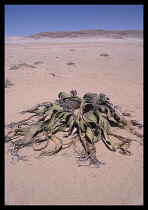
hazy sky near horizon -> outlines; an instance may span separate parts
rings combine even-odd
[[[37,33],[48,31],[66,31],[87,30],[91,29],[112,30],[143,30],[143,5],[19,5],[15,5],[5,5],[5,36],[28,36]]]

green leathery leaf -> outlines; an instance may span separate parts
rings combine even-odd
[[[63,118],[64,114],[66,113],[64,112],[58,111],[60,112],[56,112],[55,115],[55,121],[57,121]]]
[[[96,142],[100,140],[101,140],[101,129],[98,129],[97,133],[94,137],[94,142]]]
[[[17,132],[17,136],[20,135],[21,136],[25,136],[25,132]]]
[[[99,116],[100,118],[100,116],[106,119],[107,117],[105,113],[100,113]]]
[[[104,108],[106,107],[100,106],[99,109],[100,112],[103,113],[104,113],[106,109]]]
[[[84,101],[82,101],[80,105],[80,106],[79,110],[78,115],[82,112],[80,111],[84,109],[86,105],[91,104]]]
[[[79,125],[79,123],[81,116],[81,111],[79,109],[79,113],[78,111],[76,118],[75,119],[76,124]]]
[[[51,134],[51,140],[55,142],[56,143],[62,142],[58,137],[53,134],[52,136]]]
[[[104,117],[103,116],[105,115],[102,115],[102,112],[99,116],[99,123],[100,127],[104,129],[107,134],[111,133],[110,132],[110,126],[108,120]]]
[[[85,116],[87,120],[87,122],[92,122],[96,124],[97,124],[97,117],[92,113],[87,113],[89,114],[85,114]]]
[[[85,132],[85,125],[84,127],[85,123],[82,118],[80,118],[79,125],[80,129],[81,127],[82,132],[86,133]]]
[[[56,145],[54,149],[50,151],[45,151],[41,152],[41,155],[46,155],[50,156],[55,154],[56,153],[60,150],[62,146],[62,142],[59,138],[54,135],[51,135],[51,140],[56,143]]]
[[[109,141],[111,145],[113,150],[116,151],[116,149],[115,145],[111,139],[109,137]]]
[[[69,135],[68,133],[69,136],[72,132],[74,128],[75,119],[73,118],[69,125],[69,129],[68,131]]]
[[[25,143],[29,141],[30,139],[31,141],[31,139],[37,132],[38,131],[39,131],[43,124],[46,117],[45,115],[44,117],[43,117],[40,119],[34,124],[30,126],[27,130],[25,134],[25,139],[23,143]]]
[[[19,132],[24,132],[28,130],[28,127],[24,127],[22,128],[18,128],[14,130],[16,133]]]
[[[25,128],[21,128],[15,129],[15,135],[20,135],[25,136],[25,134],[28,129],[28,127],[23,127]]]
[[[53,106],[53,110],[58,112],[62,112],[63,111],[63,107],[59,104],[54,104]]]
[[[87,119],[84,114],[82,117],[83,118],[83,122],[85,125],[89,127],[89,122],[88,124]]]
[[[64,113],[63,120],[66,120],[67,121],[68,116],[71,116],[72,114],[73,113],[65,112]]]
[[[62,125],[58,125],[60,126],[55,130],[51,133],[54,134],[56,134],[57,133],[65,130],[67,126],[65,125],[66,126]]]
[[[117,123],[117,121],[113,118],[115,117],[109,116],[106,118],[110,121],[115,123],[116,125]]]
[[[51,107],[45,112],[47,115],[51,115],[54,111],[58,112],[62,112],[63,111],[63,107],[57,102],[55,102],[52,107]]]
[[[53,111],[53,107],[52,107],[46,111],[47,116],[48,115],[52,115]]]
[[[54,124],[55,122],[56,116],[54,113],[51,118],[49,120],[45,121],[44,126],[43,124],[43,129],[46,131],[50,130]]]
[[[62,112],[62,113],[58,115],[55,119],[51,128],[51,133],[53,133],[54,129],[58,128],[56,127],[59,126],[63,115],[64,115],[64,112]]]
[[[92,143],[93,141],[94,135],[92,129],[90,127],[86,127],[86,131],[85,135],[89,138]]]
[[[117,147],[116,149],[114,142],[110,139],[108,133],[106,136],[108,141],[109,141],[111,145],[113,150],[116,151]]]
[[[70,126],[71,122],[75,121],[74,120],[74,119],[73,115],[71,115],[66,123],[67,126]]]
[[[54,112],[56,113],[52,114],[50,119],[46,121],[45,121],[44,125],[44,129],[47,130],[49,130],[55,123],[61,119],[62,119],[62,118],[64,114],[64,112]]]
[[[120,116],[120,118],[119,122],[125,124],[123,125],[127,125],[127,120],[123,117],[125,116]]]
[[[34,111],[34,113],[38,114],[42,114],[46,111],[44,109],[40,110],[42,109],[38,109]]]
[[[53,154],[59,151],[59,150],[62,146],[62,142],[57,136],[53,135],[51,135],[51,140],[55,142],[56,144],[55,148],[52,152]]]
[[[61,100],[61,97],[63,99],[67,99],[72,97],[72,95],[70,94],[68,94],[64,92],[60,92],[58,96]]]

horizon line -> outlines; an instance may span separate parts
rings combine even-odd
[[[68,30],[64,31],[66,30],[60,31],[43,31],[34,33],[30,35],[5,35],[5,37],[26,37],[41,33],[50,32],[71,32],[86,31],[92,31],[90,30],[97,31],[97,30],[104,31],[143,31],[143,29],[125,29],[119,30],[111,29],[107,30],[109,29],[82,29],[80,30],[72,30],[66,31]]]

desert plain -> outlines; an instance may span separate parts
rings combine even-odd
[[[43,102],[53,102],[58,98],[58,94],[62,91],[68,93],[72,90],[77,90],[78,96],[82,97],[86,92],[103,93],[111,100],[114,105],[119,105],[121,110],[131,113],[131,118],[143,124],[143,39],[135,37],[121,38],[111,37],[68,37],[56,38],[6,37],[5,42],[5,79],[10,80],[13,85],[5,88],[5,124],[12,122],[17,122],[28,116],[18,113]],[[34,157],[35,152],[32,148],[24,149],[24,155],[31,155],[27,161],[19,160],[10,154],[11,144],[9,143],[5,144],[5,205],[143,205],[143,146],[135,141],[132,142],[130,148],[132,156],[121,155],[118,150],[115,152],[108,150],[102,141],[96,143],[97,152],[97,156],[100,161],[105,162],[105,165],[100,165],[100,168],[90,167],[85,163],[80,166],[77,159],[74,155],[74,151],[72,147],[61,151],[53,156],[45,156],[39,159]],[[99,56],[106,53],[109,56]]]

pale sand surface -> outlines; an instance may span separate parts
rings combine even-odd
[[[122,111],[128,110],[132,114],[132,118],[143,124],[143,41],[139,39],[135,40],[109,39],[77,39],[77,42],[73,39],[48,40],[29,43],[15,39],[12,43],[9,38],[6,43],[5,48],[5,76],[15,85],[5,89],[5,123],[16,122],[28,116],[17,113],[43,102],[54,102],[57,98],[60,91],[68,92],[73,89],[77,90],[78,96],[82,97],[86,92],[103,93],[110,98],[113,103],[122,107]],[[28,161],[17,161],[8,151],[10,144],[6,144],[5,148],[6,152],[5,157],[5,204],[8,205],[143,205],[143,147],[136,142],[132,142],[131,146],[132,156],[124,156],[117,152],[109,151],[101,141],[96,145],[97,149],[97,156],[99,160],[106,163],[99,168],[86,167],[86,166],[79,167],[72,147],[66,150],[62,150],[54,156],[37,159],[32,155]],[[9,70],[11,66],[26,63],[30,65],[36,66],[36,68],[21,67],[15,70]],[[34,155],[35,153],[32,148],[22,150],[22,154]],[[102,53],[108,54],[108,57],[100,57]],[[67,62],[74,62],[75,65],[67,65]],[[43,62],[42,64],[34,65],[37,61]],[[54,77],[51,73],[55,73]]]

